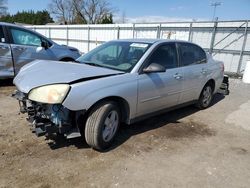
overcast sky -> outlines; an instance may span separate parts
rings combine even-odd
[[[115,7],[118,11],[116,17],[120,17],[125,12],[126,17],[129,22],[144,21],[165,21],[186,20],[190,20],[194,19],[199,20],[211,20],[213,16],[213,7],[210,6],[211,2],[216,2],[209,0],[108,0],[114,8]],[[223,4],[217,7],[216,14],[220,20],[250,19],[250,0],[217,0]],[[27,10],[38,10],[47,9],[50,0],[8,0],[8,5],[9,11],[12,15],[18,11]]]

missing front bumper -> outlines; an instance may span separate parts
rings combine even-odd
[[[23,113],[27,113],[28,117],[26,119],[29,121],[33,131],[37,136],[41,136],[53,134],[61,134],[67,137],[68,138],[72,138],[81,136],[80,132],[76,123],[76,116],[77,112],[74,112],[69,110],[60,104],[53,104],[55,105],[48,104],[44,104],[35,102],[28,99],[27,94],[23,93],[19,91],[15,91],[12,95],[12,97],[16,98],[18,100],[20,107],[20,112]]]

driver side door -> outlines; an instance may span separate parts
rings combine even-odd
[[[156,48],[146,61],[143,66],[146,67],[153,63],[159,64],[165,67],[166,71],[165,72],[161,72],[143,73],[139,74],[138,83],[138,97],[137,114],[138,116],[150,113],[169,107],[173,106],[178,104],[182,87],[182,78],[183,76],[182,69],[179,67],[178,62],[176,47],[176,43],[166,43],[156,47]]]
[[[22,66],[36,59],[51,59],[51,60],[55,59],[55,55],[52,54],[49,49],[46,49],[40,46],[43,39],[38,35],[30,31],[21,28],[13,27],[9,27],[9,33],[11,36],[11,45],[13,57],[15,72],[17,74]]]

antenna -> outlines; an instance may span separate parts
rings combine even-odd
[[[209,5],[213,7],[214,7],[213,13],[213,17],[212,19],[214,22],[215,18],[215,15],[217,6],[219,6],[223,4],[220,2],[214,2]]]

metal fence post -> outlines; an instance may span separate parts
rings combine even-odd
[[[66,26],[66,44],[69,45],[69,33],[68,26]]]
[[[161,23],[158,27],[157,25],[157,38],[159,39],[160,38],[161,30]]]
[[[189,30],[189,34],[188,41],[191,42],[192,40],[192,26],[193,22],[191,22],[190,25]]]
[[[117,39],[121,38],[120,37],[120,27],[118,25],[117,30]]]
[[[49,37],[48,35],[49,39],[51,39],[51,29],[52,28],[48,27]]]
[[[88,40],[87,42],[88,44],[87,43],[88,51],[90,51],[90,27],[88,25]]]
[[[246,24],[245,27],[244,33],[244,37],[241,50],[240,55],[239,62],[237,70],[237,74],[239,75],[241,71],[242,62],[243,58],[243,54],[245,49],[247,37],[248,29],[248,19],[245,24]]]
[[[212,34],[210,46],[209,53],[212,54],[213,52],[214,43],[215,39],[216,33],[218,23],[218,19],[217,17],[214,23],[214,26]]]
[[[133,24],[133,38],[135,38],[135,24]]]

